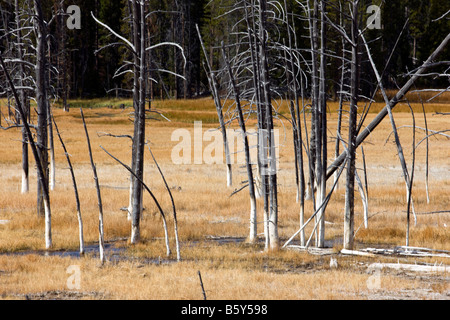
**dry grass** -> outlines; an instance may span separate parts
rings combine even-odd
[[[131,159],[129,139],[99,136],[95,133],[132,134],[132,126],[129,118],[130,108],[120,109],[121,104],[128,106],[128,101],[74,101],[73,106],[92,104],[93,108],[84,108],[102,191],[106,240],[116,247],[126,248],[118,254],[129,258],[109,262],[100,269],[96,258],[90,254],[84,259],[39,255],[44,247],[44,224],[35,214],[36,190],[36,174],[31,165],[30,193],[20,195],[20,131],[15,129],[0,132],[0,157],[0,220],[11,220],[5,224],[0,224],[0,252],[9,253],[0,255],[0,294],[7,299],[23,298],[26,293],[34,298],[47,297],[53,292],[67,292],[68,265],[80,265],[82,273],[81,288],[73,298],[94,299],[202,299],[196,271],[201,270],[209,299],[352,299],[386,297],[402,297],[402,292],[425,288],[441,294],[441,299],[449,290],[448,284],[442,284],[442,275],[436,275],[426,279],[386,272],[381,274],[381,288],[375,291],[368,289],[366,267],[376,260],[335,255],[339,262],[338,270],[330,269],[329,258],[291,251],[263,252],[263,242],[251,245],[244,242],[248,229],[249,200],[246,189],[229,199],[229,194],[246,179],[245,170],[234,165],[234,183],[231,189],[226,187],[225,165],[174,165],[171,160],[171,149],[179,142],[170,140],[173,129],[184,128],[193,133],[193,120],[203,121],[203,131],[217,126],[214,106],[209,98],[193,101],[155,101],[154,106],[173,121],[150,121],[147,127],[147,138],[173,192],[178,212],[183,262],[158,265],[152,262],[165,257],[162,223],[156,208],[149,197],[144,197],[145,212],[142,222],[142,243],[133,247],[128,244],[130,225],[125,212],[119,209],[128,205],[129,173],[100,149],[99,144],[126,163]],[[406,192],[396,151],[391,138],[386,144],[391,128],[387,118],[363,145],[368,169],[370,218],[368,229],[364,229],[360,197],[356,193],[356,247],[404,245],[406,228]],[[417,213],[417,225],[411,225],[411,245],[450,251],[450,217],[448,213],[422,214],[428,212],[448,210],[450,189],[449,171],[450,141],[444,137],[437,136],[430,140],[430,204],[426,200],[424,179],[425,165],[425,143],[416,150],[416,167],[414,191],[414,202]],[[55,108],[54,114],[73,162],[79,190],[87,245],[95,245],[98,240],[98,207],[79,109],[72,107],[69,114]],[[74,196],[69,173],[60,142],[56,140],[57,186],[51,194],[54,250],[78,250],[78,231]],[[298,208],[293,170],[292,135],[289,124],[284,121],[286,128],[278,122],[282,134],[280,154],[279,189],[279,231],[283,242],[298,229]],[[338,251],[341,245],[345,189],[341,186],[335,193],[327,209],[326,240]],[[155,166],[147,152],[146,181],[157,196],[164,210],[171,212],[170,200]],[[448,119],[433,112],[448,112],[448,105],[428,104],[428,128],[435,130],[448,129]],[[399,129],[408,163],[412,160],[412,146],[411,127]],[[399,106],[395,113],[397,126],[411,125],[411,114]],[[330,136],[334,135],[337,119],[333,111],[329,117]],[[424,127],[421,105],[417,105],[416,125]],[[448,259],[424,259],[419,262],[448,264]],[[377,102],[368,116],[368,122],[383,105]],[[172,251],[176,250],[172,233],[173,221],[169,217]],[[210,237],[232,237],[235,241],[221,242]],[[312,213],[312,202],[306,202],[307,217]],[[423,131],[417,131],[416,142],[424,136]],[[262,221],[262,206],[259,202],[259,220]],[[330,143],[329,156],[334,154],[333,143]],[[358,167],[362,168],[361,155],[358,154]],[[335,110],[338,104],[330,103],[330,110]],[[401,259],[406,263],[419,260]],[[18,255],[22,251],[35,253]],[[426,294],[418,298],[431,298]],[[280,111],[287,112],[281,104]],[[308,236],[312,227],[306,229]]]
[[[241,297],[248,299],[283,299],[287,300],[308,299],[332,299],[345,297],[351,299],[358,299],[363,292],[367,291],[366,282],[368,276],[362,273],[356,274],[350,270],[331,270],[324,269],[313,272],[275,272],[260,270],[236,269],[227,267],[212,267],[205,263],[189,262],[159,266],[129,262],[124,262],[99,268],[93,259],[85,259],[76,261],[53,257],[44,257],[32,255],[18,257],[6,263],[4,257],[0,257],[0,267],[3,277],[8,278],[8,282],[16,285],[2,286],[2,290],[10,294],[5,297],[14,298],[37,292],[50,292],[64,289],[67,277],[66,268],[73,264],[79,265],[82,273],[80,292],[85,294],[84,298],[129,299],[178,299],[189,300],[202,299],[197,272],[202,269],[202,277],[208,298],[212,300],[220,299],[231,300]],[[381,280],[385,290],[394,290],[399,287],[419,288],[419,281],[411,279],[402,279],[384,274]],[[45,281],[36,278],[36,274],[49,280]]]

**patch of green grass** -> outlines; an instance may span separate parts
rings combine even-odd
[[[133,107],[133,101],[130,99],[118,99],[112,98],[114,99],[102,98],[97,98],[93,99],[72,99],[67,102],[70,108],[89,108],[93,109],[98,108],[110,108],[114,109],[125,108],[129,108]],[[52,105],[58,108],[63,108],[62,100],[58,100]]]
[[[213,112],[205,112],[193,113],[181,111],[170,111],[166,112],[162,111],[163,115],[171,121],[173,122],[192,123],[196,121],[200,121],[205,124],[210,123],[218,123],[217,113]],[[161,117],[155,115],[155,119]]]

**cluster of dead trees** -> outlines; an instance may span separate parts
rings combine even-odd
[[[293,13],[293,1],[241,0],[226,8],[225,13],[234,16],[232,34],[218,48],[206,48],[198,31],[199,40],[203,47],[205,67],[210,87],[217,109],[227,162],[228,186],[232,184],[232,172],[226,130],[236,118],[242,132],[250,203],[250,224],[249,241],[257,241],[257,198],[262,198],[264,211],[264,228],[266,248],[275,249],[281,246],[278,234],[278,216],[279,212],[276,149],[273,132],[277,122],[289,121],[293,131],[297,193],[299,205],[299,229],[283,246],[299,235],[301,246],[309,246],[313,236],[317,247],[325,247],[325,227],[326,207],[342,173],[346,170],[345,183],[344,248],[353,248],[354,229],[354,194],[356,181],[364,198],[367,194],[356,171],[357,150],[372,131],[388,116],[393,130],[407,190],[408,217],[413,207],[412,194],[413,171],[408,171],[397,132],[392,110],[411,88],[420,76],[431,75],[448,76],[447,69],[449,62],[437,59],[450,40],[449,33],[432,54],[419,67],[405,74],[407,80],[393,98],[389,99],[383,86],[381,70],[386,66],[376,66],[364,35],[367,27],[363,13],[366,9],[363,1],[296,0],[294,4],[302,9],[302,14]],[[4,27],[3,34],[14,35],[14,40],[1,55],[2,82],[1,89],[12,101],[16,116],[4,129],[21,126],[23,131],[23,171],[26,178],[28,173],[27,150],[31,146],[38,173],[38,211],[45,219],[45,234],[46,248],[52,247],[50,192],[54,185],[54,166],[49,165],[53,150],[53,123],[50,105],[52,72],[62,72],[48,62],[48,26],[66,13],[61,6],[50,20],[43,19],[41,0],[28,1],[24,8],[15,0],[15,24]],[[186,61],[182,45],[172,42],[153,43],[148,24],[153,11],[147,0],[129,0],[127,19],[130,31],[128,36],[121,35],[91,13],[91,17],[115,39],[103,46],[122,46],[129,54],[123,66],[117,66],[116,75],[131,73],[133,80],[134,133],[131,138],[133,151],[130,167],[107,152],[130,172],[130,197],[131,243],[139,242],[144,189],[152,196],[162,216],[167,240],[167,226],[164,212],[151,191],[144,183],[144,168],[147,113],[152,112],[148,86],[158,81],[160,73],[169,74],[185,82],[182,65],[178,71],[155,68],[153,50],[163,46],[172,47]],[[341,73],[338,93],[340,105],[338,131],[331,137],[327,122],[327,103],[329,99],[328,73],[337,71],[329,68],[336,65]],[[246,121],[255,114],[257,121],[257,167],[252,166]],[[362,60],[370,65],[377,81],[368,97],[360,90]],[[364,122],[377,91],[382,93],[386,106],[370,123]],[[99,243],[103,244],[101,196],[89,142],[87,128],[86,133],[99,202]],[[37,124],[30,124],[30,98],[36,101]],[[290,118],[278,113],[280,100],[289,105]],[[341,41],[341,52],[333,52],[328,49],[328,41]],[[305,220],[305,203],[308,199],[313,201],[314,212]],[[311,45],[305,49],[298,46],[299,37],[308,37]],[[335,144],[335,155],[329,156],[326,151],[332,137]],[[210,60],[214,51],[220,52],[219,68]],[[82,223],[80,209],[77,205],[80,228],[80,251],[82,251]],[[313,231],[309,237],[305,233],[305,226],[314,221]],[[348,136],[341,136],[341,128],[348,119]],[[335,176],[332,188],[327,190],[327,180]],[[340,39],[329,39],[327,35],[332,30]],[[298,24],[303,26],[304,34],[296,32]],[[176,222],[175,204],[172,199],[174,217]],[[23,192],[28,190],[25,177]],[[330,18],[329,11],[338,12]],[[176,257],[180,257],[178,244]],[[72,171],[75,192],[76,182]],[[65,147],[58,130],[61,144]]]
[[[13,127],[22,127],[22,173],[22,194],[29,191],[29,183],[28,144],[31,148],[36,162],[38,176],[37,191],[37,214],[45,218],[45,238],[46,248],[50,248],[52,244],[51,235],[51,219],[50,190],[54,188],[54,166],[53,139],[50,104],[51,94],[49,78],[51,74],[50,67],[48,63],[48,28],[52,21],[45,21],[42,11],[41,1],[28,2],[26,6],[19,6],[19,1],[15,0],[14,5],[15,20],[13,24],[5,24],[2,37],[9,39],[12,33],[15,39],[9,43],[6,52],[1,53],[1,60],[4,78],[2,88],[6,94],[14,103],[14,117],[8,119],[6,129]],[[30,99],[35,100],[36,104],[37,123],[34,125],[30,124]],[[51,150],[51,159],[49,159],[49,150]]]
[[[51,80],[52,72],[62,72],[49,63],[47,45],[50,37],[47,31],[50,24],[60,16],[65,16],[64,10],[57,10],[49,22],[43,18],[41,0],[26,3],[30,6],[21,7],[18,0],[15,0],[15,25],[6,24],[3,36],[8,37],[14,33],[15,40],[6,52],[1,52],[0,59],[3,78],[1,88],[8,99],[13,116],[8,118],[6,126],[1,126],[4,130],[21,127],[23,134],[23,167],[24,175],[22,192],[28,192],[28,150],[30,146],[36,163],[38,180],[38,197],[37,201],[38,215],[45,217],[45,248],[52,248],[50,191],[54,189],[54,162],[53,127],[55,127],[69,164],[75,192],[80,233],[80,253],[84,254],[83,226],[75,177],[69,155],[51,111]],[[118,39],[112,44],[105,44],[105,46],[123,46],[128,50],[131,61],[122,66],[117,66],[119,72],[129,72],[133,74],[134,132],[132,139],[132,153],[131,166],[126,165],[103,148],[103,150],[125,167],[131,175],[129,215],[131,222],[131,243],[140,242],[140,223],[143,207],[142,201],[144,189],[148,191],[159,209],[163,219],[166,237],[167,253],[169,255],[168,235],[165,215],[155,196],[143,181],[144,172],[145,124],[151,105],[146,88],[149,81],[154,81],[153,74],[164,72],[184,79],[183,76],[171,71],[151,68],[152,50],[161,46],[171,46],[181,51],[184,56],[181,46],[175,43],[150,43],[147,25],[151,10],[148,5],[148,1],[130,0],[128,19],[131,31],[131,40],[119,34],[98,19],[91,13],[92,19]],[[103,218],[101,194],[95,165],[90,144],[89,136],[82,110],[81,111],[98,199],[99,211],[99,241],[101,262],[105,262],[103,231]],[[149,149],[163,179],[172,200],[175,225],[175,236],[177,244],[177,259],[180,259],[175,205],[163,174]],[[30,99],[36,100],[37,123],[33,125],[30,121]],[[49,162],[49,151],[53,160]]]
[[[414,212],[411,194],[414,166],[408,171],[392,110],[396,105],[414,85],[415,81],[427,71],[429,75],[448,76],[448,61],[437,61],[438,57],[448,44],[450,37],[449,33],[430,56],[416,69],[405,73],[406,81],[393,98],[389,99],[383,85],[383,66],[376,66],[365,34],[375,21],[379,24],[382,7],[377,9],[371,19],[367,19],[367,3],[363,1],[323,1],[319,0],[295,1],[295,5],[301,8],[303,12],[299,14],[290,1],[243,0],[224,8],[225,14],[235,18],[229,43],[222,43],[221,48],[205,48],[202,42],[210,88],[215,102],[222,133],[228,168],[228,185],[231,179],[230,158],[226,132],[226,128],[237,119],[242,133],[248,179],[244,187],[248,187],[250,200],[250,224],[249,241],[255,241],[257,232],[256,196],[260,195],[264,202],[264,231],[267,249],[280,247],[277,228],[279,208],[277,198],[277,172],[272,134],[275,121],[281,122],[287,119],[292,126],[295,158],[295,172],[300,218],[300,228],[282,247],[286,246],[299,234],[301,246],[309,246],[313,236],[317,247],[325,247],[325,225],[326,207],[342,173],[346,172],[345,178],[344,249],[352,249],[354,237],[354,205],[355,181],[358,186],[364,203],[366,228],[368,219],[367,204],[368,189],[364,187],[356,169],[357,152],[366,138],[387,115],[390,119],[407,190],[408,231],[410,212]],[[339,109],[337,133],[331,135],[327,123],[327,103],[330,99],[330,84],[328,74],[340,72],[340,83],[332,85],[338,88]],[[370,123],[364,122],[377,92],[381,92],[386,106]],[[371,73],[376,80],[370,92],[363,92],[361,88],[361,64],[369,64]],[[257,117],[258,142],[257,146],[248,146],[246,122],[253,114]],[[211,50],[219,51],[223,54],[218,68],[212,69]],[[258,147],[258,159],[256,168],[252,167],[248,148]],[[314,211],[305,222],[305,203],[308,199],[313,201]],[[281,101],[289,105],[290,114],[287,118],[278,112]],[[327,43],[341,41],[340,52],[332,52]],[[311,45],[306,48],[297,46],[301,37],[308,37]],[[335,155],[327,155],[329,141],[335,141]],[[305,234],[305,226],[314,221],[313,231],[309,237]],[[343,136],[340,128],[348,126],[348,136]],[[327,180],[334,176],[332,187],[327,189]],[[299,25],[303,27],[304,33],[300,34],[296,31]],[[234,101],[231,107],[226,103],[230,100]],[[327,38],[332,31],[334,39]],[[405,35],[399,33],[398,39]]]

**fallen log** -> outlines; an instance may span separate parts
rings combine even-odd
[[[423,265],[392,263],[374,263],[369,266],[368,270],[380,270],[384,268],[386,268],[404,271],[425,272],[450,272],[450,266],[446,265]]]
[[[288,249],[304,252],[307,252],[314,255],[330,255],[335,253],[334,249],[332,248],[320,248],[303,246],[295,245],[289,245],[285,247]]]
[[[414,257],[435,257],[450,258],[450,254],[447,254],[445,250],[437,250],[425,248],[412,247],[400,246],[392,249],[380,248],[367,248],[359,250],[360,251],[343,249],[339,252],[342,254],[351,255],[365,256],[386,255],[413,256]]]
[[[340,253],[342,254],[349,255],[367,256],[368,256],[372,257],[376,255],[375,254],[368,252],[361,251],[355,250],[341,249]]]

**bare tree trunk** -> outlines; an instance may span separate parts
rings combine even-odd
[[[163,180],[163,181],[171,199],[172,206],[173,210],[174,220],[174,229],[176,245],[177,255],[177,261],[180,261],[181,259],[180,245],[179,241],[178,228],[177,216],[176,209],[173,197],[169,187],[160,167],[159,166],[148,144],[147,143],[148,148],[153,159]],[[166,241],[167,245],[167,249],[168,247],[168,240]],[[170,249],[168,249],[169,254],[170,253]]]
[[[363,190],[362,182],[358,182],[358,183],[360,187],[360,192],[362,199],[364,211],[364,224],[366,229],[368,228],[369,208],[369,202],[368,204],[369,194],[368,187],[367,170],[365,156],[363,147],[361,145],[361,152],[363,164],[364,176],[364,181],[365,187]]]
[[[54,146],[53,130],[52,117],[51,105],[49,100],[47,100],[47,117],[48,125],[47,123],[48,129],[48,143],[50,154],[50,163],[49,180],[49,184],[50,190],[54,190],[55,184],[55,172],[56,168]],[[48,63],[51,64],[51,52],[50,37],[47,40]],[[50,87],[51,81],[51,73],[47,71],[48,77],[48,84]]]
[[[300,113],[300,109],[298,93],[298,88],[296,76],[296,69],[294,61],[294,57],[291,27],[289,20],[289,15],[287,15],[286,20],[287,31],[288,35],[290,60],[290,67],[293,78],[292,82],[295,105],[295,113],[292,109],[292,118],[294,131],[294,140],[296,167],[296,177],[298,177],[297,186],[297,199],[300,203],[300,226],[304,224],[304,212],[305,190],[305,182],[303,166],[303,149],[302,142],[303,144]],[[303,229],[300,234],[300,243],[303,247],[305,244],[305,233]],[[287,4],[286,0],[284,0],[285,11],[288,12]],[[301,80],[301,84],[302,98],[303,100],[303,85]],[[300,79],[302,79],[302,75],[300,72]],[[296,45],[294,49],[298,49]],[[297,69],[300,69],[299,65]]]
[[[318,124],[316,138],[317,143],[316,156],[316,174],[315,174],[318,185],[316,199],[316,204],[320,204],[325,201],[326,193],[326,178],[327,154],[327,131],[326,94],[327,90],[326,81],[326,65],[327,61],[325,53],[327,42],[325,18],[326,10],[326,5],[325,1],[320,1],[321,13],[321,33],[320,64],[319,75],[320,73],[318,112],[316,116],[318,120],[317,123]],[[326,206],[325,204],[319,212],[318,217],[319,222],[318,227],[317,247],[322,248],[325,244],[325,212]]]
[[[251,163],[249,147],[245,123],[240,100],[240,94],[239,89],[236,85],[231,67],[225,52],[225,46],[222,40],[222,52],[224,60],[225,61],[232,86],[235,96],[236,105],[238,113],[239,125],[242,131],[243,140],[245,157],[249,188],[250,204],[250,231],[248,239],[249,243],[255,243],[257,236],[257,223],[256,200],[254,186],[254,181],[252,168]]]
[[[47,147],[48,143],[47,120],[48,115],[47,108],[48,106],[47,99],[45,71],[46,65],[45,45],[46,31],[45,25],[43,20],[41,4],[40,0],[34,0],[34,4],[36,17],[35,27],[37,36],[36,39],[36,65],[35,69],[36,75],[36,92],[37,112],[38,116],[37,123],[37,145],[39,154],[39,158],[46,178],[44,182],[48,184],[48,154]],[[38,216],[44,216],[44,202],[42,181],[38,181],[38,189],[37,193],[38,211]]]
[[[342,117],[343,110],[344,84],[346,70],[345,65],[346,67],[345,54],[345,45],[346,43],[344,38],[342,36],[342,57],[341,72],[341,76],[339,86],[339,106],[338,113],[337,128],[335,146],[335,159],[339,156],[340,151],[339,150],[340,142],[338,138],[341,135]],[[340,25],[343,27],[342,6],[340,2]],[[336,188],[339,188],[339,183],[337,179],[337,172],[335,172],[334,179],[336,183]]]
[[[40,158],[39,151],[37,145],[34,140],[27,120],[27,117],[16,90],[10,76],[8,71],[4,63],[3,57],[0,54],[0,62],[13,92],[18,107],[17,109],[19,113],[21,118],[28,137],[30,137],[30,144],[33,155],[35,159],[37,170],[37,175],[43,190],[43,200],[45,219],[45,241],[46,249],[50,249],[52,245],[51,228],[51,214],[50,201],[47,178],[41,163]]]
[[[259,52],[261,64],[261,77],[263,93],[263,108],[265,111],[265,116],[268,151],[266,161],[268,166],[265,173],[268,177],[269,197],[269,214],[268,227],[270,247],[272,249],[276,249],[279,247],[278,224],[278,199],[277,188],[276,155],[273,136],[273,128],[272,105],[270,87],[269,70],[267,56],[267,37],[266,32],[267,28],[266,24],[267,6],[266,0],[261,0],[260,3],[259,13],[260,25],[260,50]]]
[[[157,207],[160,212],[163,222],[164,230],[165,233],[166,251],[168,257],[171,253],[169,245],[169,240],[168,235],[167,224],[166,220],[165,215],[159,203],[154,195],[145,183],[133,172],[131,168],[126,165],[107,151],[107,150],[100,146],[108,155],[118,162],[128,170],[135,178],[139,180],[139,181],[145,189],[150,194],[154,201]]]
[[[450,41],[450,35],[449,33],[441,43],[421,66],[417,70],[407,82],[397,93],[375,117],[362,131],[357,137],[355,142],[357,148],[383,120],[388,114],[388,108],[393,109],[397,104],[406,94],[410,89],[414,83],[433,63],[433,62],[447,45]],[[332,176],[337,169],[344,161],[347,156],[347,152],[343,152],[336,159],[333,163],[328,166],[327,173],[327,179]]]
[[[58,26],[60,29],[59,46],[60,62],[58,65],[58,69],[62,77],[62,84],[60,84],[60,90],[62,89],[61,93],[63,101],[63,109],[65,112],[69,112],[69,106],[67,102],[69,91],[69,83],[68,85],[69,75],[67,63],[67,55],[68,57],[67,48],[67,30],[65,26],[65,20],[62,14],[58,16]],[[64,12],[64,4],[61,0],[59,10]]]
[[[22,132],[22,141],[23,139],[22,146],[22,176],[21,193],[24,194],[29,192],[29,163],[28,158],[29,154],[28,149],[28,141],[29,141],[26,130],[23,127]],[[28,108],[28,103],[24,101],[23,101],[22,105],[25,109],[25,115],[28,122],[28,115],[29,111]]]
[[[264,91],[265,89],[262,83],[263,78],[262,73],[261,44],[262,40],[260,37],[264,31],[260,30],[264,27],[260,21],[259,29],[258,31],[257,26],[255,10],[256,6],[253,0],[250,7],[251,11],[251,21],[246,11],[246,16],[247,26],[251,50],[251,54],[253,69],[253,78],[256,97],[258,132],[257,172],[256,179],[259,183],[256,189],[256,198],[263,197],[263,203],[264,230],[265,242],[265,250],[269,250],[270,246],[270,222],[269,177],[267,173],[267,150],[265,150],[267,143],[267,135],[267,123],[266,119],[267,109],[265,106],[266,97]]]
[[[45,69],[47,64],[45,50],[45,41],[47,34],[46,26],[45,25],[40,0],[34,0],[34,6],[36,17],[35,28],[37,36],[36,39],[36,58],[37,60],[35,69],[36,75],[36,95],[38,119],[37,122],[37,143],[39,158],[45,179],[38,179],[37,190],[38,216],[45,216],[45,230],[46,248],[50,248],[52,244],[51,227],[51,213],[50,209],[49,196],[44,194],[49,191],[48,168],[48,153],[47,149],[48,143],[48,133],[47,129],[48,119],[48,107]]]
[[[131,239],[131,243],[136,243],[140,241],[140,219],[142,212],[142,196],[143,188],[139,179],[143,181],[145,134],[145,80],[146,74],[145,61],[145,8],[144,3],[134,0],[132,4],[134,31],[133,37],[135,49],[134,62],[134,106],[135,110],[134,123],[133,151],[132,160],[132,170],[139,178],[132,177],[132,209],[131,214],[132,218]]]
[[[356,141],[356,133],[357,111],[358,95],[359,75],[358,38],[358,1],[353,1],[352,8],[352,12],[353,14],[351,24],[352,55],[351,62],[351,76],[350,85],[351,95],[349,121],[348,145],[347,158],[348,159],[347,168],[346,189],[345,198],[344,229],[344,249],[353,250],[354,230],[354,191],[355,175]]]
[[[367,230],[368,226],[368,214],[369,216],[368,209],[368,199],[364,191],[364,190],[361,179],[360,178],[357,172],[357,170],[355,170],[355,178],[357,183],[361,198],[363,207],[364,225]]]
[[[55,174],[56,168],[55,157],[54,144],[53,133],[53,129],[52,120],[51,122],[52,115],[50,103],[51,102],[47,101],[48,104],[47,108],[48,130],[48,137],[49,141],[48,142],[50,154],[50,163],[49,180],[49,184],[50,190],[54,190],[55,184]]]
[[[427,200],[427,204],[431,203],[430,202],[429,191],[429,142],[427,138],[426,141],[426,158],[425,177],[426,194]],[[428,136],[428,126],[426,114],[425,109],[423,102],[422,103],[422,110],[424,118],[425,130],[426,136]]]
[[[260,129],[266,128],[264,122],[263,124],[264,112],[261,105],[262,97],[262,92],[260,82],[260,65],[258,57],[258,40],[255,19],[253,0],[250,7],[250,11],[252,14],[252,19],[250,20],[247,4],[244,1],[245,17],[249,42],[250,54],[253,78],[253,84],[255,92],[255,101],[257,112],[257,125],[258,129],[257,134],[257,139],[259,142],[260,136]],[[260,144],[258,142],[257,147],[257,169],[255,179],[255,194],[256,198],[264,197],[264,208],[267,209],[267,198],[265,195],[265,178],[261,176],[262,165],[261,162]],[[267,210],[264,210],[264,217],[267,217],[263,220],[266,225],[268,220]],[[268,248],[268,237],[266,236],[267,243],[266,244],[266,248]],[[267,228],[264,227],[265,232],[268,236]]]
[[[253,79],[255,92],[257,112],[257,127],[258,125],[257,136],[258,141],[257,148],[257,173],[255,181],[257,184],[254,195],[258,198],[263,197],[263,203],[264,230],[265,244],[265,250],[269,250],[270,245],[270,201],[269,197],[270,191],[269,183],[267,147],[267,113],[265,89],[268,88],[263,86],[262,47],[262,40],[260,36],[265,33],[263,24],[260,19],[258,31],[256,8],[254,0],[252,0],[250,6],[251,20],[248,14],[245,1],[245,16],[247,24],[247,33],[249,37],[251,55],[253,71]],[[261,19],[261,13],[258,18]],[[259,10],[261,12],[261,6]],[[270,100],[270,91],[269,98]]]
[[[28,149],[28,139],[25,127],[22,127],[22,176],[21,193],[24,194],[29,192],[29,172]],[[19,1],[15,0],[14,4],[15,6],[15,10],[17,45],[17,58],[22,59],[23,55],[22,46],[22,36],[20,20],[20,14]],[[27,120],[28,118],[28,100],[23,88],[19,92],[20,103],[24,109]],[[19,86],[23,86],[24,69],[22,63],[18,63],[19,77]],[[20,121],[20,117],[18,120]]]
[[[285,248],[299,233],[303,231],[306,226],[313,218],[315,218],[322,206],[326,206],[327,205],[332,194],[335,188],[337,183],[335,181],[334,183],[325,199],[323,203],[319,204],[318,203],[318,208],[308,219],[304,224],[299,227],[301,228],[297,230],[289,239],[283,246],[282,248]],[[310,237],[304,247],[308,247],[312,236],[319,223],[315,223],[314,229]],[[338,178],[344,170],[344,166],[342,166],[339,170],[338,174]]]
[[[311,121],[310,148],[309,177],[308,186],[306,192],[306,199],[314,199],[314,192],[316,185],[316,180],[315,171],[317,159],[317,129],[319,120],[318,119],[317,113],[319,101],[319,79],[318,60],[317,55],[319,50],[318,41],[318,26],[319,10],[318,0],[314,0],[313,14],[311,17],[309,1],[307,3],[308,16],[311,44],[311,96]]]
[[[395,122],[392,111],[389,105],[389,101],[383,85],[381,81],[381,78],[378,72],[371,56],[370,51],[367,44],[362,34],[362,38],[366,47],[370,61],[380,87],[382,93],[388,108],[387,109],[389,116],[395,139],[397,150],[398,155],[402,169],[404,178],[405,180],[407,197],[408,207],[408,219],[409,215],[410,204],[411,204],[413,213],[416,219],[414,207],[411,196],[412,181],[409,174],[404,156],[403,150],[397,130]]]
[[[413,155],[411,172],[410,179],[407,192],[408,199],[407,200],[407,220],[406,241],[406,246],[409,246],[410,234],[410,214],[412,203],[412,189],[414,176],[415,162],[415,129],[416,131],[415,123],[415,119],[413,110],[410,105],[409,105],[413,119],[413,136],[412,143]]]
[[[76,202],[77,217],[79,226],[79,236],[80,250],[79,248],[80,255],[84,255],[85,251],[84,244],[84,242],[83,223],[81,214],[81,210],[78,191],[77,185],[74,172],[73,167],[70,160],[69,153],[68,153],[66,148],[59,131],[58,127],[54,118],[52,117],[54,125],[62,147],[63,147],[64,151],[69,167],[72,179]]]
[[[199,38],[204,54],[209,74],[207,72],[208,80],[211,91],[215,104],[221,130],[223,142],[227,168],[227,185],[228,187],[232,186],[232,167],[230,153],[227,136],[224,118],[223,116],[222,105],[219,94],[219,90],[218,85],[216,81],[214,73],[212,72],[212,68],[211,63],[208,58],[208,55],[205,48],[198,25],[196,27]]]
[[[150,42],[150,37],[147,37],[146,18],[146,9],[147,1],[139,0],[133,0],[128,3],[130,11],[131,21],[131,42],[100,21],[91,13],[95,21],[110,31],[113,35],[121,40],[125,46],[132,50],[133,58],[133,95],[134,117],[134,131],[132,141],[132,152],[131,167],[129,170],[131,174],[130,193],[131,204],[129,210],[131,213],[131,233],[130,242],[133,244],[140,242],[140,220],[142,216],[143,204],[143,189],[146,185],[143,183],[144,169],[145,126],[146,113],[145,107],[147,90],[146,89],[147,80],[151,78],[151,73],[147,66],[152,66],[151,59],[152,54],[148,54],[148,61],[145,60],[147,56],[146,51],[151,52],[152,49],[163,45],[173,45],[181,49],[179,44],[168,42],[161,43],[152,46]],[[167,236],[166,222],[163,214],[163,219]],[[151,109],[151,104],[149,101],[149,109]]]
[[[88,131],[86,125],[82,108],[80,108],[80,111],[85,131],[88,146],[88,150],[94,179],[97,192],[98,203],[99,211],[99,226],[98,224],[99,232],[99,251],[100,261],[103,266],[106,260],[104,242],[104,233],[103,214],[103,210],[101,194],[96,167],[93,158],[90,141]]]
[[[298,91],[295,80],[294,84],[295,98],[295,107],[297,122],[297,146],[299,178],[299,182],[300,186],[299,190],[300,196],[300,225],[303,225],[305,217],[304,218],[305,194],[306,190],[305,185],[304,165],[303,150],[303,137],[301,125],[300,108],[300,103],[298,95]],[[304,92],[303,77],[299,66],[300,74],[300,86],[302,101],[302,106],[304,106]],[[303,229],[300,235],[300,241],[301,245],[305,245],[305,234]],[[295,40],[295,47],[297,50],[297,43]],[[295,75],[294,67],[292,67],[293,72]]]

